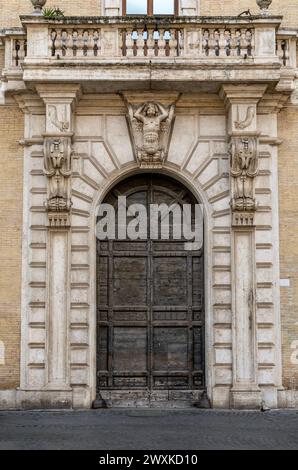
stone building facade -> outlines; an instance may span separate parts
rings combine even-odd
[[[60,6],[65,16],[47,19],[27,0],[1,1],[0,20],[0,227],[0,408],[88,408],[95,406],[207,406],[225,408],[294,407],[298,404],[298,250],[297,246],[298,98],[297,41],[298,31],[298,0],[248,1],[174,0],[167,15],[130,15],[130,0],[47,1],[46,7]],[[204,215],[204,246],[192,259],[178,249],[134,246],[126,252],[122,244],[100,245],[95,237],[98,205],[121,190],[123,194],[163,194],[162,200],[187,196],[202,204]],[[150,113],[156,117],[154,130],[146,131],[146,120]],[[147,2],[153,13],[159,2]]]

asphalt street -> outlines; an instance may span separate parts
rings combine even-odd
[[[0,450],[7,450],[183,450],[238,449],[247,450],[262,449],[266,450],[277,449],[298,449],[298,411],[288,411],[248,412],[241,411],[191,410],[111,409],[113,410],[38,412],[0,412]]]

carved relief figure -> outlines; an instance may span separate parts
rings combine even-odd
[[[48,199],[46,203],[46,207],[48,211],[58,212],[69,211],[71,207],[71,203],[69,191],[69,184],[68,180],[71,175],[71,151],[70,144],[67,138],[51,138],[46,140],[45,145],[45,168],[44,173],[49,178],[48,189]]]
[[[253,106],[249,106],[247,109],[247,111],[245,119],[242,121],[240,120],[239,111],[239,105],[238,107],[238,119],[239,120],[235,121],[235,125],[236,129],[242,130],[245,129],[251,125],[255,116],[255,107]]]
[[[49,117],[51,124],[55,127],[61,132],[67,132],[69,129],[70,125],[68,121],[66,119],[66,108],[64,108],[64,120],[62,121],[59,120],[58,115],[57,107],[53,105],[54,106],[49,106]]]
[[[248,138],[233,138],[231,145],[231,174],[234,179],[233,188],[233,194],[232,207],[234,210],[251,211],[256,210],[257,206],[254,196],[254,179],[258,172],[257,139],[252,137]]]
[[[141,166],[160,167],[164,161],[168,150],[168,146],[171,127],[173,121],[175,110],[174,104],[167,109],[159,103],[149,102],[142,105],[135,110],[133,109],[132,105],[128,105],[129,115],[137,156]]]

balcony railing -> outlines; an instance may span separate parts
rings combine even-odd
[[[253,57],[255,52],[254,28],[221,27],[215,28],[204,27],[189,31],[178,26],[174,27],[151,26],[145,25],[141,27],[119,27],[117,30],[118,46],[115,57],[130,58],[142,58],[189,57],[193,58],[224,57]],[[85,28],[61,27],[49,29],[49,56],[69,59],[94,58],[106,57],[108,49],[103,28]]]
[[[198,17],[153,18],[135,17],[64,18],[60,20],[47,20],[42,17],[30,16],[21,18],[24,27],[0,31],[0,42],[5,43],[5,65],[2,75],[22,73],[24,61],[27,67],[40,64],[45,67],[75,64],[82,66],[92,63],[105,64],[109,63],[116,64],[142,63],[159,64],[164,63],[208,65],[212,67],[219,67],[249,64],[251,66],[255,64],[259,67],[263,64],[278,66],[278,61],[282,68],[297,68],[296,57],[297,33],[279,30],[281,17],[212,17],[208,18]]]

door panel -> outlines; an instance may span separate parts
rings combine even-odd
[[[154,287],[153,292],[154,306],[177,306],[181,305],[187,306],[187,257],[174,257],[160,256],[153,258],[153,279]]]
[[[97,249],[97,390],[99,395],[106,390],[123,392],[123,397],[133,390],[154,396],[161,391],[190,391],[201,390],[205,388],[204,367],[204,290],[203,251],[185,251],[184,240],[153,240],[148,239],[139,241],[121,240],[98,242]],[[150,203],[161,204],[196,204],[193,195],[179,183],[169,178],[156,175],[139,175],[122,182],[107,197],[105,202],[116,205],[118,195],[126,196],[129,204],[136,203],[143,204],[148,208]]]
[[[113,270],[113,302],[114,306],[147,305],[147,279],[148,275],[147,270],[147,258],[136,256],[126,257],[125,256],[119,257],[115,256],[113,259],[114,263]]]

